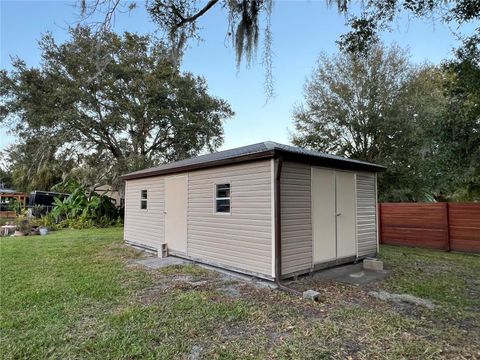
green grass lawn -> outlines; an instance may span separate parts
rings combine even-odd
[[[1,293],[0,298],[0,353],[3,359],[77,359],[93,358],[104,359],[125,358],[130,359],[189,358],[250,359],[278,358],[327,359],[346,358],[359,359],[480,358],[480,256],[383,246],[380,254],[393,273],[385,282],[362,287],[356,287],[329,282],[315,284],[324,299],[318,303],[312,303],[275,290],[253,286],[192,265],[156,270],[148,270],[131,264],[130,260],[145,255],[122,244],[122,228],[77,231],[65,230],[44,237],[0,238]],[[371,289],[410,294],[432,300],[438,307],[433,310],[382,302],[367,295]]]

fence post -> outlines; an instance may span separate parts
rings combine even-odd
[[[451,246],[450,233],[449,228],[450,228],[449,209],[449,204],[447,201],[445,209],[446,213],[446,228],[447,246],[447,251],[451,251]]]
[[[381,212],[382,214],[381,207],[382,203],[378,203],[378,212],[377,216],[378,220],[378,227],[377,231],[378,231],[379,244],[383,244],[382,235],[382,227]]]

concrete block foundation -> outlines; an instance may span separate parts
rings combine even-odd
[[[308,290],[304,292],[303,293],[303,298],[309,300],[315,301],[319,301],[320,299],[320,293],[316,291],[312,290]]]
[[[383,269],[383,262],[377,259],[369,258],[363,260],[363,269],[368,270],[378,271],[382,271]]]

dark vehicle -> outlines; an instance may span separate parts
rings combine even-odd
[[[54,206],[54,198],[56,197],[62,200],[70,195],[69,194],[53,192],[39,191],[32,191],[29,196],[29,200],[28,204],[29,208],[33,208],[43,206],[42,214],[49,213]]]

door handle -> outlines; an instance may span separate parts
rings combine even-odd
[[[337,215],[335,216],[341,216],[341,212],[339,212],[335,214]]]

